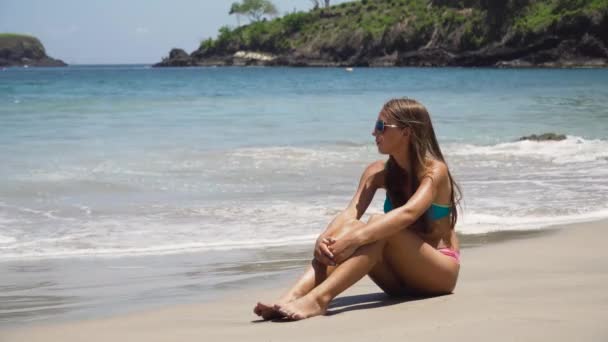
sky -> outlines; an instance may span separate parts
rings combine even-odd
[[[230,4],[236,0],[54,0],[0,0],[0,33],[7,32],[33,35],[41,40],[49,56],[60,59],[69,64],[115,64],[152,63],[159,62],[174,47],[181,48],[189,52],[197,49],[201,40],[211,37],[216,37],[218,29],[223,25],[236,26],[236,17],[228,15]],[[296,10],[309,10],[313,6],[311,0],[273,0],[281,15]],[[332,0],[333,5],[350,0]],[[246,23],[247,19],[241,18],[241,23]]]

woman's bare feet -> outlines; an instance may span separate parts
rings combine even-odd
[[[275,310],[279,313],[284,317],[293,320],[300,320],[320,315],[324,315],[327,309],[327,305],[323,305],[313,298],[312,296],[308,295],[293,301],[286,304],[278,304],[274,306]]]
[[[285,305],[299,298],[299,296],[292,296],[290,297],[280,298],[277,304],[271,303],[273,304],[269,304],[258,302],[253,311],[257,315],[261,317],[265,320],[270,320],[280,318],[284,316],[274,308],[278,305]]]
[[[280,318],[283,316],[274,308],[274,304],[267,304],[260,302],[258,302],[256,306],[254,308],[254,313],[259,316],[263,318],[261,319],[268,320],[274,319],[278,318]]]
[[[282,307],[302,297],[327,278],[328,274],[328,267],[314,259],[313,259],[310,266],[304,274],[293,287],[275,302],[270,304],[258,302],[253,311],[257,315],[261,317],[265,320],[268,320],[285,317],[285,315],[279,312],[275,307]]]

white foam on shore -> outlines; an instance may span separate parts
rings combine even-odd
[[[92,248],[64,249],[55,248],[51,249],[37,248],[36,246],[42,243],[54,243],[62,241],[71,240],[71,237],[64,237],[56,239],[41,239],[35,242],[27,243],[23,243],[18,247],[23,247],[29,249],[26,251],[9,253],[5,253],[0,256],[0,260],[12,260],[17,259],[21,260],[55,258],[88,257],[116,258],[130,256],[161,255],[209,251],[223,251],[249,249],[302,245],[311,245],[317,237],[317,233],[310,235],[302,235],[276,239],[253,239],[245,241],[220,240],[212,242],[186,243],[166,244],[148,247],[137,247],[125,248],[121,247],[111,248]]]
[[[0,235],[0,244],[8,244],[13,243],[17,240],[13,237]]]
[[[2,233],[0,233],[0,259],[2,255],[1,252],[4,246],[1,245],[7,245],[7,246],[16,242],[16,240],[14,237],[6,235],[10,230],[10,226],[18,224],[17,220],[5,217],[3,213],[0,212],[0,230],[2,230]],[[3,202],[0,202],[0,210],[4,204]]]
[[[465,144],[457,144],[449,146],[446,150],[446,154],[450,156],[466,156],[473,155],[523,157],[539,158],[545,160],[550,161],[556,164],[564,164],[601,161],[608,164],[608,141],[597,139],[590,140],[574,136],[567,136],[566,140],[556,141],[534,141],[526,140],[514,142],[502,143],[495,145],[485,146]]]
[[[0,260],[78,257],[115,257],[139,255],[158,255],[215,250],[233,250],[307,244],[311,244],[318,234],[339,210],[322,205],[277,201],[268,203],[221,203],[217,206],[184,208],[167,206],[143,209],[143,215],[99,215],[78,211],[79,218],[65,219],[49,215],[39,216],[44,211],[25,208],[13,208],[15,214],[32,216],[33,220],[22,220],[18,238],[0,235]]]
[[[246,166],[250,164],[257,169],[267,167],[275,167],[278,165],[288,165],[292,168],[308,168],[312,165],[325,167],[338,166],[350,162],[355,162],[359,163],[363,160],[369,159],[375,153],[379,160],[381,156],[377,155],[375,151],[375,147],[370,144],[361,146],[346,146],[344,145],[321,148],[309,148],[282,146],[275,147],[253,148],[242,148],[235,150],[228,155],[228,159],[241,165]],[[360,166],[364,168],[365,164]]]
[[[3,204],[0,211],[11,223],[1,224],[5,228],[0,236],[0,260],[23,258],[108,257],[135,255],[157,255],[214,250],[231,250],[309,244],[348,202],[366,162],[382,158],[373,145],[352,146],[344,144],[315,148],[281,146],[240,148],[219,153],[189,149],[175,154],[153,154],[127,162],[97,162],[85,167],[74,167],[66,172],[40,169],[29,174],[6,196],[7,200],[27,198],[32,205]],[[464,199],[471,204],[460,217],[457,231],[464,234],[480,234],[504,230],[524,230],[608,218],[608,166],[608,141],[584,139],[570,136],[566,140],[538,142],[526,141],[504,143],[491,146],[447,144],[445,151],[464,186]],[[100,207],[96,196],[120,198],[128,187],[135,201]],[[146,184],[146,191],[155,188],[170,195],[149,201],[138,184]],[[368,212],[378,212],[382,207],[383,193],[379,192]],[[57,199],[78,197],[78,202],[62,202]],[[45,195],[37,203],[39,189],[44,189]],[[173,197],[182,200],[179,205],[171,206]]]
[[[538,230],[557,225],[572,224],[600,220],[608,218],[608,208],[579,214],[575,214],[555,216],[504,216],[485,214],[470,212],[459,216],[459,223],[457,224],[456,231],[462,234],[468,235],[475,234],[481,234],[504,231]]]
[[[163,215],[129,219],[122,221],[118,218],[97,218],[65,227],[44,237],[21,239],[0,235],[0,260],[84,257],[107,258],[150,255],[163,255],[220,250],[224,251],[305,245],[312,245],[318,235],[339,209],[335,208],[330,210],[317,206],[292,210],[289,218],[281,219],[281,213],[288,212],[292,206],[288,203],[277,203],[272,205],[244,208],[243,212],[238,213],[239,207],[198,208]],[[511,231],[540,229],[556,225],[598,220],[608,218],[608,209],[557,216],[549,215],[538,216],[492,215],[473,211],[461,213],[456,230],[462,234],[481,234],[502,231]],[[197,224],[192,221],[203,220],[210,216],[224,217],[220,223]],[[189,219],[181,223],[170,219],[175,216],[187,215]],[[246,221],[239,221],[239,214],[252,217]],[[379,213],[378,208],[371,207],[369,213]]]

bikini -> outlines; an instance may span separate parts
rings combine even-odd
[[[443,218],[449,216],[452,207],[448,206],[434,203],[432,203],[430,207],[426,213],[429,217],[429,219],[435,221]],[[440,253],[453,258],[460,265],[460,254],[457,250],[447,247],[437,249]],[[390,200],[387,195],[384,204],[384,212],[387,213],[393,209],[394,209],[392,204]]]

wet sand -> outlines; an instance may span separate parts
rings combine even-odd
[[[543,234],[532,234],[524,239],[512,239],[498,243],[487,244],[463,250],[463,264],[458,285],[453,295],[413,300],[392,300],[385,297],[375,285],[366,279],[344,293],[334,301],[327,315],[298,322],[260,322],[251,311],[255,301],[273,299],[289,281],[279,280],[271,289],[251,288],[241,289],[210,303],[174,306],[163,309],[85,321],[14,328],[0,332],[0,341],[102,341],[117,340],[142,341],[193,341],[221,339],[225,341],[307,341],[332,340],[368,341],[372,339],[442,341],[449,338],[453,341],[489,340],[496,341],[544,340],[565,341],[577,340],[590,341],[608,341],[608,327],[605,323],[608,312],[608,250],[605,246],[608,235],[608,220],[554,228]]]

